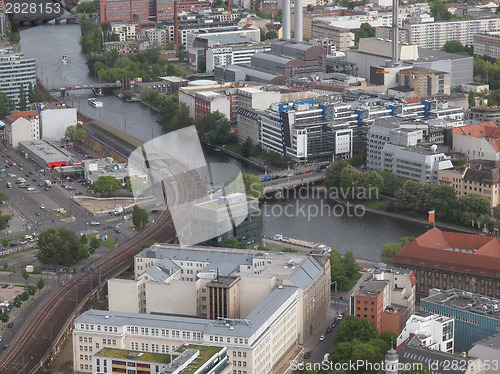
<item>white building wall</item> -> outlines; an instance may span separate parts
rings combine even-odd
[[[244,277],[240,279],[240,316],[246,316],[253,310],[267,297],[276,286],[276,278],[261,278],[256,276],[254,277]]]
[[[467,160],[472,159],[478,159],[496,161],[500,160],[500,153],[495,150],[488,141],[483,138],[479,138],[466,136],[457,134],[453,134],[453,151],[456,152],[463,153]]]
[[[210,112],[213,113],[217,111],[225,115],[227,119],[231,120],[231,106],[230,102],[228,98],[224,96],[220,96],[222,97],[217,97],[212,100],[210,104]]]
[[[20,117],[11,124],[6,124],[5,131],[5,136],[7,140],[12,146],[14,148],[18,148],[19,142],[24,141],[33,140],[32,133],[32,125],[30,121],[22,117]]]
[[[145,291],[147,296],[146,309],[146,314],[153,314],[157,313],[166,314],[170,313],[175,314],[195,316],[197,315],[197,297],[196,282],[180,281],[174,281],[167,283],[145,282]]]
[[[195,101],[194,97],[187,92],[185,92],[181,89],[177,92],[179,92],[179,103],[183,103],[184,104],[189,108],[190,116],[193,117],[195,116]]]
[[[77,122],[77,108],[59,108],[57,109],[43,109],[40,113],[40,135],[42,139],[52,141],[58,141],[64,138],[66,128],[71,125],[76,126]]]
[[[108,281],[108,302],[110,311],[116,311],[132,313],[141,313],[140,307],[141,308],[139,297],[141,281],[119,279],[113,278]]]
[[[453,353],[454,348],[453,327],[451,329],[452,333],[450,338],[446,339],[443,333],[444,325],[451,323],[454,327],[454,319],[449,318],[438,315],[432,315],[427,317],[423,317],[416,315],[412,315],[407,321],[405,326],[397,339],[397,344],[398,346],[408,338],[410,334],[414,334],[418,336],[422,342],[426,347],[448,353]],[[451,348],[447,348],[450,342],[451,344]]]

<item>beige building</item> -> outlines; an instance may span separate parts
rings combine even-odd
[[[190,344],[227,347],[228,356],[232,363],[232,374],[260,374],[281,372],[288,367],[292,358],[299,353],[298,345],[302,343],[304,336],[303,311],[304,301],[301,288],[282,285],[277,287],[251,312],[242,319],[221,319],[215,320],[167,315],[150,315],[108,311],[89,310],[75,319],[73,333],[73,359],[75,373],[95,373],[95,355],[107,348],[131,350],[140,354],[155,353],[170,354],[184,344]],[[315,316],[321,323],[325,316]]]
[[[493,121],[488,121],[490,122],[479,123],[456,128],[452,129],[453,143],[453,152],[462,153],[467,160],[479,159],[484,160],[500,161],[500,127]]]
[[[335,44],[336,51],[340,51],[344,52],[350,49],[351,45],[353,42],[350,30],[336,26],[330,25],[320,20],[314,20],[312,26],[312,38],[328,38],[333,40]]]
[[[5,118],[5,137],[4,137],[7,141],[13,148],[18,148],[19,142],[24,141],[40,139],[33,134],[32,125],[31,121],[23,117],[13,118],[12,115]]]
[[[300,339],[307,339],[315,328],[321,324],[329,305],[330,295],[330,263],[327,255],[313,255],[298,253],[265,253],[261,251],[195,246],[183,249],[177,245],[163,244],[155,244],[136,255],[134,261],[134,280],[112,279],[108,281],[109,311],[148,314],[171,314],[213,319],[220,317],[243,318],[251,313],[278,287],[287,285],[298,287],[302,311],[301,323],[304,327],[304,332]],[[222,305],[227,311],[223,313],[213,305],[217,300],[222,302],[224,293],[232,295],[232,300],[226,299]],[[219,279],[226,285],[220,291],[216,285]]]
[[[463,171],[455,170],[443,170],[439,172],[439,184],[446,185],[453,187],[456,193],[457,198],[471,193],[486,197],[490,202],[491,209],[500,204],[500,191],[499,187],[500,181],[500,170],[496,162],[484,160],[476,160],[467,163]]]

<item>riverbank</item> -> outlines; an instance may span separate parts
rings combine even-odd
[[[363,205],[363,211],[383,216],[397,219],[403,221],[425,225],[431,228],[432,224],[428,222],[428,220],[419,218],[411,217],[397,213],[389,212],[382,210],[374,209]],[[465,227],[451,224],[443,223],[436,222],[435,227],[442,229],[473,234],[478,234],[478,231],[476,230],[469,229]],[[352,208],[357,205],[359,205],[348,201],[336,198],[331,200],[346,207],[350,207]],[[321,193],[326,193],[326,189],[323,187],[312,187]]]
[[[218,151],[224,152],[232,157],[248,164],[265,172],[272,172],[279,171],[275,167],[265,163],[263,161],[259,161],[254,158],[246,158],[242,156],[237,153],[230,150],[223,146],[211,145],[213,144],[203,143],[208,147]]]

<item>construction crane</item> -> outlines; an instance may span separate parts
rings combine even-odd
[[[434,76],[437,74],[431,73],[423,73],[417,72],[410,70],[400,70],[396,72],[394,72],[383,70],[379,70],[378,73],[385,74],[392,74],[405,76],[409,76],[414,78],[417,77],[429,77]],[[414,80],[414,91],[415,97],[418,97],[418,88],[416,83]]]

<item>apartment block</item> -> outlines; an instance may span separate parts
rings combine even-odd
[[[474,39],[473,46],[474,54],[481,56],[486,56],[494,58],[500,58],[500,32],[486,32],[484,33],[478,33],[474,35]]]
[[[445,185],[453,187],[457,196],[457,198],[472,193],[486,197],[490,202],[491,210],[500,204],[500,191],[499,187],[500,181],[500,169],[495,161],[485,160],[474,160],[468,162],[463,170],[444,170],[439,172],[439,183]]]
[[[111,26],[111,32],[119,36],[119,41],[123,41],[134,40],[136,39],[136,24],[132,23],[111,23],[110,28]]]
[[[396,266],[412,270],[417,278],[418,282],[416,291],[417,299],[428,296],[431,288],[447,289],[454,288],[464,291],[476,293],[486,297],[500,297],[500,261],[497,255],[500,251],[500,246],[496,237],[471,234],[457,233],[442,231],[436,228],[432,228],[399,251],[395,258]]]
[[[174,0],[156,0],[155,3],[155,21],[160,22],[174,19]],[[177,2],[178,12],[187,12],[195,10],[199,10],[210,9],[210,2],[203,0],[179,0]]]
[[[319,20],[314,20],[312,27],[312,38],[319,38],[317,39],[328,38],[334,41],[336,50],[344,52],[349,49],[354,42],[351,31],[348,29],[330,25]]]
[[[19,103],[19,94],[20,86],[22,85],[26,94],[28,93],[28,89],[30,82],[34,88],[36,84],[36,66],[35,59],[31,58],[26,58],[23,53],[17,52],[16,53],[12,47],[0,47],[0,92],[4,92],[9,98],[15,102],[18,107]]]
[[[472,292],[463,292],[461,289],[451,288],[446,290],[438,289],[431,289],[429,296],[421,300],[421,312],[422,316],[437,315],[445,316],[454,319],[454,342],[455,350],[460,351],[467,351],[472,348],[473,344],[479,341],[490,337],[498,333],[500,326],[500,300],[481,296],[482,295]]]
[[[151,45],[162,47],[165,47],[168,42],[168,35],[167,31],[162,29],[152,28],[153,29],[148,29],[144,30],[144,34]]]
[[[392,27],[388,26],[378,26],[380,27],[376,27],[376,32],[375,37],[378,38],[386,40],[392,40]],[[408,29],[398,28],[398,40],[400,43],[409,44],[409,33]]]
[[[33,110],[27,111],[21,111],[12,113],[4,119],[5,123],[9,123],[14,130],[15,130],[16,125],[14,124],[17,119],[23,118],[29,121],[31,125],[30,128],[30,132],[29,139],[24,139],[18,138],[21,140],[35,140],[40,139],[40,116],[38,112]]]
[[[209,90],[199,89],[196,87],[184,87],[179,89],[179,102],[187,105],[190,110],[190,115],[195,118],[199,118],[207,116],[211,113],[218,111],[222,114],[226,116],[227,119],[232,120],[233,118],[232,103],[232,99],[230,95],[226,95],[225,92],[221,92]]]
[[[96,373],[97,358],[100,351],[108,348],[134,351],[138,356],[153,353],[170,354],[185,344],[191,344],[218,347],[227,347],[227,355],[232,363],[232,374],[255,374],[274,373],[287,368],[292,358],[299,353],[298,345],[303,343],[304,334],[310,327],[303,325],[303,310],[301,304],[301,291],[299,287],[291,285],[281,285],[276,287],[261,300],[256,307],[241,319],[223,319],[214,320],[168,315],[135,314],[122,312],[90,310],[77,317],[74,322],[73,335],[73,359],[75,373]],[[316,316],[321,322],[324,317]],[[326,303],[324,307],[326,313]]]
[[[417,315],[413,315],[406,321],[406,325],[397,339],[397,346],[401,345],[406,340],[413,334],[417,335],[420,340],[422,345],[432,350],[437,350],[446,353],[454,353],[454,319],[449,317],[448,317],[435,314],[424,317]]]
[[[500,121],[500,107],[472,107],[469,111],[469,117],[475,122],[479,121],[482,122]]]
[[[448,40],[456,40],[460,42],[464,45],[474,45],[474,35],[483,32],[500,31],[500,18],[483,18],[481,19],[440,21],[429,23],[421,23],[417,24],[407,23],[403,25],[404,29],[408,30],[409,34],[409,43],[417,45],[420,47],[431,49],[441,49]]]

